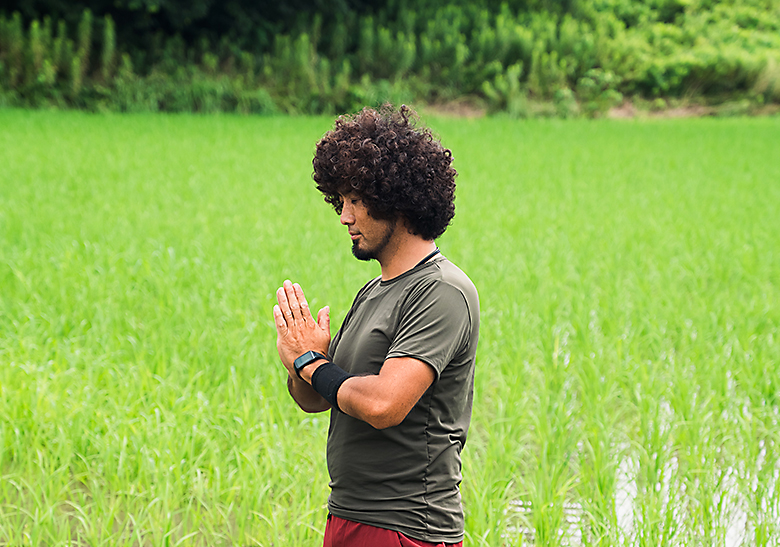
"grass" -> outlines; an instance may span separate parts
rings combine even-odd
[[[310,177],[313,144],[332,124],[328,118],[256,118],[225,116],[95,116],[78,112],[0,112],[0,545],[320,545],[328,490],[324,456],[327,416],[306,416],[289,400],[276,354],[271,310],[275,289],[286,277],[301,282],[315,308],[329,303],[337,326],[359,287],[379,269],[353,260],[344,228],[317,194]],[[464,459],[467,545],[777,545],[780,534],[780,372],[780,246],[780,165],[775,159],[780,119],[719,120],[591,121],[429,120],[456,158],[459,180],[456,219],[439,246],[473,278],[481,293],[482,321],[474,416]]]

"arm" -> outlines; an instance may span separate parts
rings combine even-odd
[[[400,424],[412,408],[433,382],[435,378],[435,371],[430,365],[410,357],[386,359],[378,375],[354,376],[346,380],[338,391],[337,402],[342,411],[353,417],[364,421],[377,429],[382,429]],[[304,368],[301,375],[306,382],[310,383],[314,371],[326,361],[318,361]]]
[[[310,384],[302,381],[297,377],[288,376],[287,384],[289,393],[301,409],[308,413],[322,412],[330,409],[331,405],[320,395],[312,388]]]
[[[394,426],[400,423],[436,378],[434,369],[428,364],[410,357],[388,358],[377,375],[351,377],[344,382],[338,392],[338,405],[346,414],[366,422],[378,429]],[[278,305],[274,307],[274,315],[277,331],[277,346],[281,360],[288,372],[288,388],[293,398],[304,411],[311,412],[325,411],[330,407],[329,403],[311,387],[311,378],[315,370],[326,361],[316,361],[303,369],[300,380],[294,370],[293,360],[310,349],[326,354],[330,338],[328,308],[320,310],[316,324],[311,314],[302,290],[299,285],[286,281],[277,292]]]

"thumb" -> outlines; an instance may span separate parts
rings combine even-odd
[[[318,326],[329,334],[330,334],[330,328],[329,305],[319,310],[317,320]]]

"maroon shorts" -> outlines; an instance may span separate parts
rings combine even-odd
[[[323,547],[462,547],[463,541],[454,544],[436,543],[430,543],[410,538],[399,532],[376,527],[343,519],[329,514],[325,530]]]

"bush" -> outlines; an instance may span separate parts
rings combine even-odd
[[[623,99],[622,94],[616,90],[621,82],[613,73],[599,69],[590,69],[577,83],[577,94],[582,104],[582,108],[586,115],[593,116],[597,116],[604,113],[612,107],[618,105]]]
[[[560,88],[554,94],[553,99],[557,116],[563,118],[567,118],[576,117],[580,111],[579,105],[576,100],[574,93],[568,88]]]
[[[753,90],[758,94],[763,97],[764,101],[769,102],[780,102],[780,61],[772,57],[768,57],[764,63],[764,65],[759,74],[754,85]]]
[[[66,20],[24,18],[18,13],[0,16],[0,86],[4,103],[19,106],[54,105],[89,109],[319,113],[349,110],[385,101],[436,102],[471,96],[486,103],[491,112],[507,112],[516,118],[554,110],[559,116],[585,115],[598,116],[628,96],[644,98],[718,99],[753,97],[755,101],[780,102],[779,68],[780,22],[772,3],[747,0],[711,5],[708,0],[600,0],[596,2],[506,2],[497,9],[492,1],[438,3],[432,0],[411,7],[405,2],[387,3],[382,10],[371,10],[367,4],[351,9],[341,6],[332,17],[304,15],[277,28],[285,32],[258,32],[255,43],[236,34],[190,36],[178,23],[169,35],[149,32],[143,48],[127,38],[128,29],[118,28],[110,12],[96,16],[88,9]],[[198,3],[182,9],[193,14],[208,4]]]
[[[483,83],[483,90],[488,102],[489,110],[493,112],[505,111],[512,117],[527,117],[529,112],[528,105],[527,92],[521,88],[520,80],[520,76],[522,72],[522,63],[517,63],[507,68],[505,72],[496,75],[492,83],[487,81]]]

